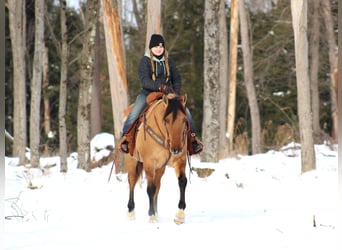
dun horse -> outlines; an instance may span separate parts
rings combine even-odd
[[[187,184],[187,180],[185,171],[187,155],[187,137],[188,121],[185,108],[186,96],[179,97],[173,94],[164,95],[162,99],[151,105],[144,120],[137,131],[135,149],[132,157],[126,153],[126,168],[128,175],[129,188],[128,215],[130,218],[134,218],[134,210],[135,206],[134,199],[134,188],[140,176],[144,170],[147,181],[147,192],[149,200],[149,209],[148,214],[150,217],[150,222],[156,221],[157,211],[157,201],[161,183],[161,179],[165,171],[166,165],[174,167],[180,191],[180,197],[178,205],[179,209],[174,220],[176,224],[180,224],[184,222],[184,210],[186,206],[185,199],[185,189]]]

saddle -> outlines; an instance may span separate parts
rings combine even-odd
[[[146,98],[147,105],[141,113],[138,119],[135,120],[128,129],[126,135],[126,139],[128,142],[128,147],[129,153],[132,157],[135,148],[136,134],[138,129],[140,125],[143,121],[146,113],[151,106],[151,104],[158,100],[162,99],[163,93],[161,92],[151,92]],[[123,112],[128,115],[131,111],[133,107],[133,103]]]

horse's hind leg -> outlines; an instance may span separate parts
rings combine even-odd
[[[135,186],[142,172],[143,168],[143,164],[140,162],[136,162],[135,166],[127,167],[128,175],[129,189],[129,193],[128,210],[128,218],[133,219],[134,219],[134,210],[135,206],[134,199],[134,192]],[[126,162],[126,164],[130,164],[128,163]]]

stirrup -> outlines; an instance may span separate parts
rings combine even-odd
[[[197,154],[201,152],[202,152],[203,148],[201,144],[199,144],[196,140],[192,142],[193,154]]]
[[[126,136],[122,136],[122,137],[119,142],[118,141],[117,148],[123,153],[129,153],[128,142]]]

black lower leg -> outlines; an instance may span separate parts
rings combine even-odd
[[[149,216],[155,215],[154,202],[154,195],[156,191],[156,187],[153,183],[149,183],[147,189],[147,191],[149,199],[149,210],[148,212]]]
[[[128,207],[128,211],[131,212],[133,211],[135,207],[134,198],[134,194],[131,190],[130,193],[128,204],[127,207]]]
[[[185,200],[185,190],[187,183],[187,179],[185,175],[181,175],[178,179],[178,181],[180,192],[180,198],[178,206],[179,209],[185,209],[186,205]]]

